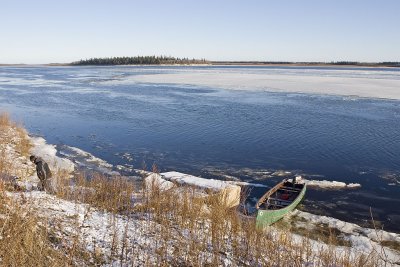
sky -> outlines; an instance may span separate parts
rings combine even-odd
[[[200,58],[211,60],[244,61],[358,61],[367,62],[400,61],[400,1],[396,0],[249,0],[184,0],[178,1],[126,0],[0,0],[0,63],[25,63],[30,64],[53,63],[65,63],[95,57],[131,56],[144,55],[163,55],[179,57]]]

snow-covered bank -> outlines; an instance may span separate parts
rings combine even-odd
[[[155,221],[147,214],[138,214],[134,216],[123,216],[99,210],[88,205],[64,200],[42,192],[33,191],[24,193],[23,199],[30,202],[37,214],[50,222],[50,226],[54,227],[59,238],[67,239],[78,234],[85,249],[108,259],[108,264],[103,266],[113,266],[122,260],[112,256],[117,241],[125,244],[128,248],[132,246],[133,250],[128,250],[123,260],[124,264],[133,264],[137,266],[147,263],[155,264],[157,260],[157,251],[162,248],[159,244],[163,235],[164,227]],[[308,242],[315,254],[322,250],[328,250],[337,255],[344,255],[348,252],[352,258],[361,253],[367,255],[371,253],[380,253],[384,250],[380,264],[384,264],[384,260],[388,262],[388,267],[400,262],[400,252],[385,246],[381,246],[379,242],[400,242],[400,235],[380,230],[369,229],[328,217],[315,215],[299,211],[295,211],[292,218],[304,218],[295,222],[297,227],[305,227],[311,231],[315,231],[314,227],[321,226],[338,229],[343,233],[342,238],[350,242],[351,247],[337,246],[328,245],[319,240],[309,240]],[[176,226],[169,230],[172,238],[169,242],[168,254],[172,256],[175,248],[181,242],[181,238],[193,238],[201,240],[206,237],[190,234],[184,229]],[[286,239],[292,239],[292,245],[304,245],[304,237],[294,233],[290,238],[285,233]],[[221,266],[231,266],[234,262],[230,256],[232,251],[223,251],[226,264]],[[267,230],[266,234],[274,236],[283,234],[277,228],[272,227]],[[308,263],[318,262],[318,259],[312,256]],[[15,198],[20,198],[22,194],[8,194]],[[210,252],[207,248],[203,253],[210,256]]]
[[[381,245],[390,243],[400,245],[400,234],[389,232],[379,229],[374,229],[362,227],[356,224],[342,221],[338,219],[326,216],[321,216],[297,210],[292,213],[292,224],[298,227],[306,228],[310,231],[318,231],[318,228],[324,227],[325,228],[335,229],[339,231],[338,237],[342,239],[350,242],[352,249],[362,252],[369,251],[376,251],[380,252],[384,251],[384,255],[392,262],[398,262],[400,265],[400,251]]]
[[[262,90],[274,92],[287,92],[351,96],[366,97],[375,98],[400,99],[400,81],[398,72],[391,72],[390,78],[384,77],[379,71],[363,70],[311,70],[304,69],[303,71],[294,70],[268,69],[263,71],[241,72],[228,69],[208,70],[204,69],[187,71],[183,70],[170,73],[153,74],[143,75],[136,75],[119,80],[107,81],[103,83],[112,84],[132,84],[137,83],[174,84],[238,90]]]
[[[205,196],[210,196],[212,195],[220,197],[220,204],[233,208],[238,206],[240,204],[241,188],[240,186],[224,181],[211,179],[207,179],[191,175],[172,171],[174,172],[166,172],[158,174],[156,173],[151,174],[145,178],[146,189],[151,189],[155,185],[159,189],[164,191],[171,189],[177,185],[194,189],[196,195],[200,197]],[[182,192],[178,189],[178,194]]]
[[[50,226],[54,228],[58,237],[67,240],[77,235],[84,249],[89,252],[93,252],[103,258],[109,257],[109,259],[103,259],[108,263],[101,266],[115,266],[112,264],[118,264],[122,261],[111,256],[113,248],[116,244],[117,240],[124,240],[129,243],[125,245],[135,249],[128,252],[126,256],[129,260],[123,262],[130,263],[139,266],[150,263],[155,265],[156,261],[157,236],[153,234],[160,226],[143,216],[134,218],[118,215],[98,210],[86,204],[78,203],[61,199],[43,192],[33,191],[24,194],[24,198],[29,201],[38,215],[50,223]],[[18,199],[20,194],[10,195]]]
[[[41,137],[31,137],[30,139],[33,146],[31,149],[31,154],[32,154],[41,158],[45,160],[50,166],[53,170],[60,169],[66,170],[70,172],[74,171],[75,167],[73,163],[69,160],[65,158],[60,158],[57,154],[57,150],[54,145],[48,144],[47,143],[45,139]]]

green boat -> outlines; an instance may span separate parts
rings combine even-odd
[[[296,181],[296,178],[292,179],[286,179],[281,182],[268,191],[266,194],[264,194],[256,204],[257,214],[256,222],[257,228],[262,228],[272,224],[279,220],[296,207],[304,197],[306,190],[306,185],[304,182]]]

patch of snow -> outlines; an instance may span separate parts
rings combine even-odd
[[[173,183],[162,178],[160,174],[154,173],[151,174],[145,178],[144,178],[146,189],[150,190],[154,186],[162,191],[164,191],[170,189],[174,187],[174,185]]]
[[[389,248],[380,246],[380,242],[385,241],[392,241],[400,244],[400,234],[389,232],[382,230],[362,227],[356,224],[343,221],[332,217],[317,215],[302,211],[297,210],[291,213],[306,220],[306,223],[302,222],[295,222],[296,225],[300,225],[311,230],[314,227],[321,224],[327,225],[327,227],[334,228],[344,234],[346,240],[350,241],[352,245],[352,249],[367,253],[373,251],[381,252],[383,249],[390,260],[394,262],[400,260],[400,253]]]
[[[219,191],[223,189],[225,189],[234,185],[231,184],[225,181],[218,180],[212,179],[207,179],[190,175],[178,172],[173,171],[171,172],[167,172],[161,173],[162,178],[180,184],[190,185],[195,186],[199,188],[210,189],[214,191]]]
[[[41,137],[31,137],[31,142],[33,146],[31,149],[31,154],[32,154],[41,158],[46,161],[49,165],[51,169],[61,169],[66,170],[70,172],[74,171],[74,164],[70,160],[63,158],[58,157],[56,154],[57,154],[57,150],[54,145],[47,144],[45,139]]]

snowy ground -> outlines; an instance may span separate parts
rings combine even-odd
[[[135,249],[128,252],[123,262],[128,263],[133,263],[138,266],[153,260],[157,250],[157,244],[162,226],[153,221],[150,217],[144,214],[140,214],[129,216],[122,216],[98,210],[86,204],[75,203],[70,201],[63,200],[43,192],[33,191],[24,194],[25,199],[29,201],[38,215],[48,221],[53,229],[61,229],[56,233],[60,238],[67,239],[79,236],[82,243],[88,252],[98,255],[116,264],[121,260],[113,257],[113,249],[116,239],[120,247],[125,240],[127,246]],[[345,239],[352,244],[352,253],[368,253],[372,251],[379,252],[384,251],[385,258],[393,262],[400,262],[400,252],[389,248],[380,246],[379,242],[385,241],[400,242],[400,235],[379,230],[369,229],[328,217],[315,215],[308,213],[297,211],[292,215],[305,219],[296,224],[305,226],[312,231],[314,226],[324,224],[328,227],[335,228],[342,232]],[[316,250],[328,247],[323,242],[314,240],[310,242]],[[340,254],[347,250],[347,247],[338,246],[334,249]],[[176,237],[180,238],[185,230],[176,228]],[[301,236],[294,234],[294,239],[300,243]],[[21,194],[15,194],[14,197],[19,198]]]
[[[113,257],[113,248],[116,244],[121,245],[121,242],[125,240],[129,242],[128,246],[136,249],[129,252],[124,262],[129,262],[138,266],[142,265],[152,260],[148,259],[149,255],[155,254],[157,240],[154,232],[158,229],[157,224],[144,216],[132,217],[117,215],[95,209],[86,204],[76,203],[64,200],[48,194],[44,192],[32,191],[24,194],[25,199],[30,202],[34,210],[40,217],[49,222],[50,226],[55,230],[58,237],[64,240],[71,240],[77,236],[81,244],[90,253],[95,254],[100,257],[111,266],[120,262],[120,259]],[[14,197],[19,198],[21,194],[15,194]],[[115,249],[122,249],[120,247]]]
[[[388,259],[399,262],[400,258],[400,251],[391,249],[392,248],[380,246],[380,243],[391,243],[400,245],[400,234],[393,233],[377,229],[365,228],[355,224],[343,221],[330,217],[317,215],[297,210],[292,213],[292,217],[286,220],[291,220],[296,227],[303,227],[311,231],[315,231],[318,227],[322,227],[338,230],[338,238],[349,241],[353,249],[357,251],[374,251],[379,252],[384,251],[383,255],[386,255]]]

